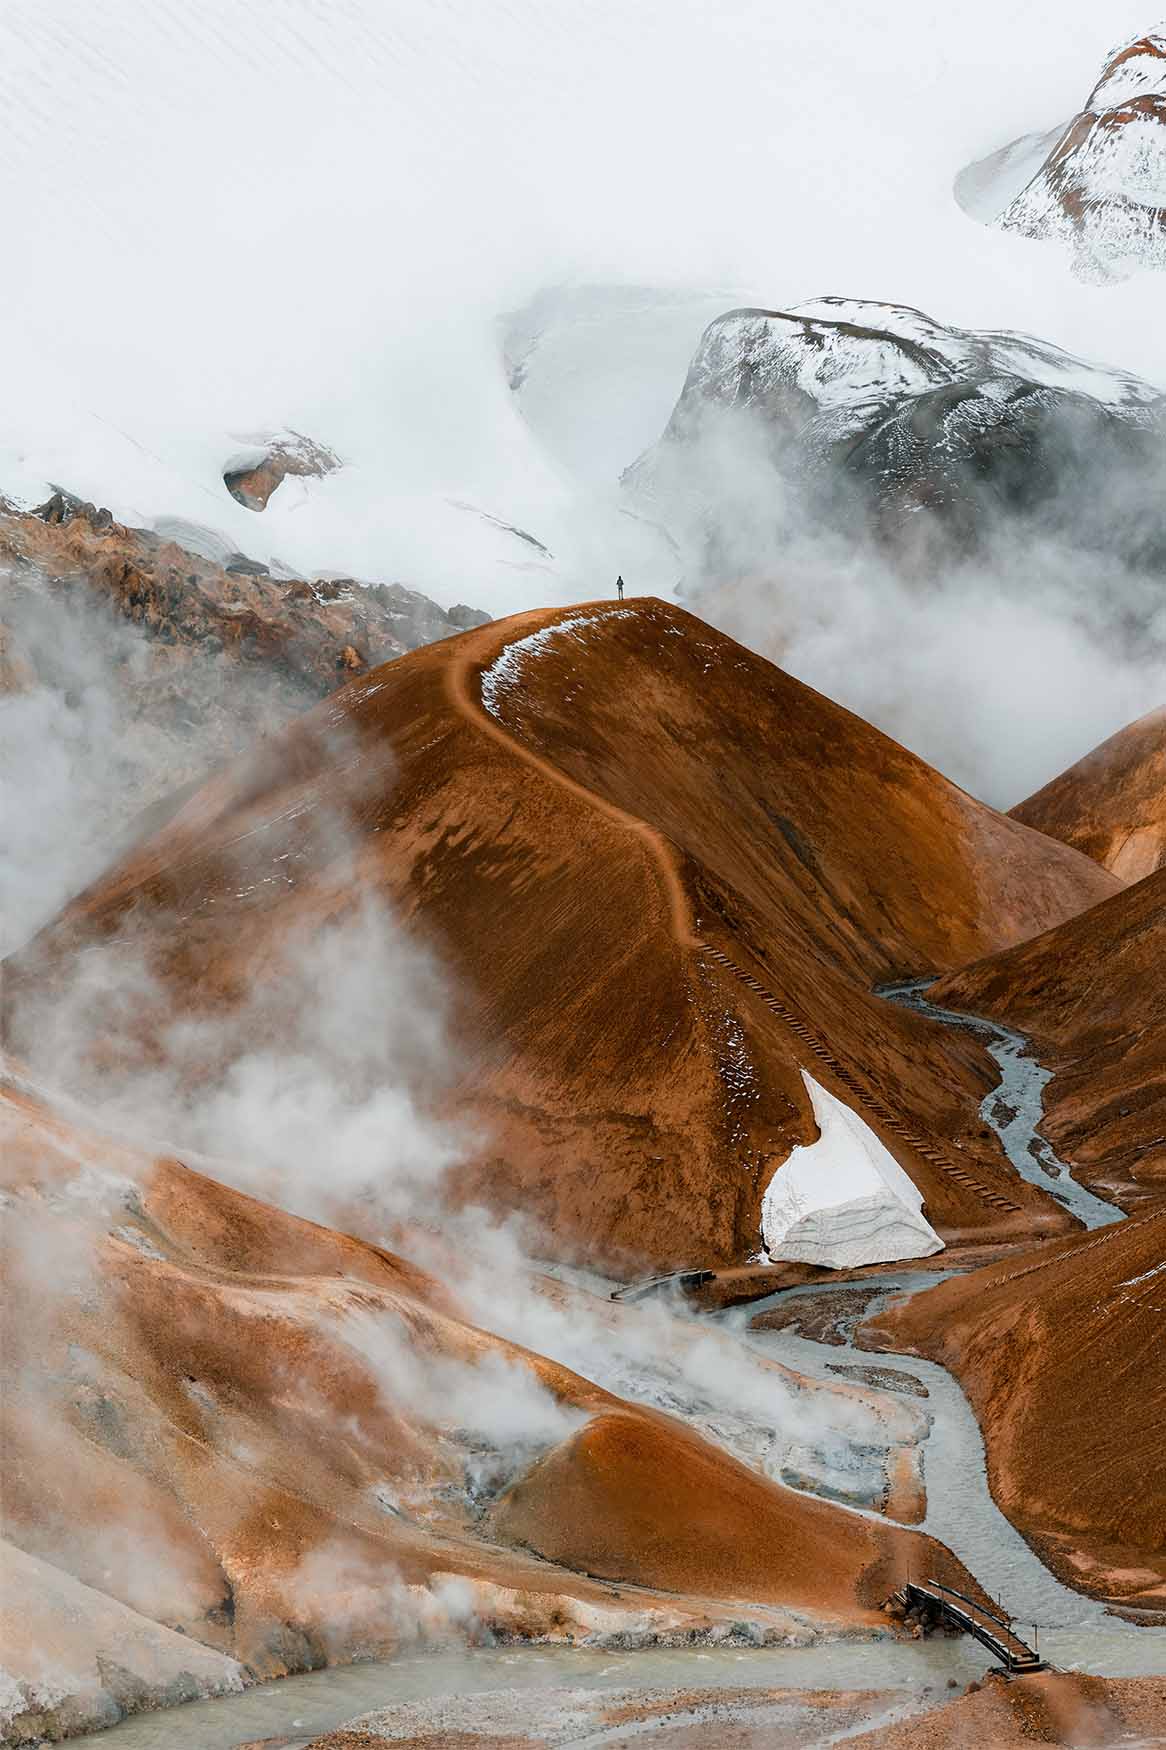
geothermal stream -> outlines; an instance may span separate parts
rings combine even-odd
[[[1166,1630],[1139,1628],[1107,1614],[1103,1604],[1064,1586],[1043,1564],[993,1502],[987,1482],[983,1441],[978,1423],[957,1381],[940,1365],[894,1351],[858,1349],[842,1323],[834,1331],[848,1340],[828,1345],[782,1330],[752,1332],[744,1329],[752,1317],[767,1308],[854,1289],[860,1281],[852,1276],[846,1284],[821,1284],[783,1292],[719,1316],[722,1324],[740,1331],[745,1343],[801,1372],[826,1380],[831,1364],[888,1365],[911,1376],[926,1388],[931,1429],[922,1449],[927,1512],[922,1527],[956,1554],[1025,1634],[1026,1626],[1040,1630],[1041,1650],[1052,1662],[1108,1671],[1115,1658],[1123,1669],[1159,1673],[1166,1665]],[[1045,1190],[1091,1230],[1124,1219],[1122,1212],[1079,1186],[1038,1129],[1043,1112],[1043,1089],[1052,1074],[1039,1065],[1024,1035],[990,1021],[931,1005],[925,995],[928,979],[883,989],[879,994],[948,1025],[966,1028],[982,1039],[1001,1071],[1001,1080],[980,1105],[982,1120],[997,1133],[1010,1161],[1027,1181]],[[943,1278],[941,1273],[905,1270],[901,1275],[869,1278],[879,1291],[850,1325],[872,1317],[892,1296],[924,1291]]]
[[[852,1277],[845,1285],[822,1285],[785,1291],[718,1317],[721,1323],[741,1331],[742,1339],[767,1357],[813,1377],[829,1381],[831,1363],[889,1366],[918,1380],[928,1391],[925,1407],[932,1424],[922,1450],[927,1513],[921,1528],[954,1552],[1014,1621],[1023,1637],[1035,1625],[1041,1630],[1041,1650],[1057,1663],[1095,1660],[1102,1642],[1152,1642],[1155,1646],[1154,1669],[1166,1659],[1166,1632],[1137,1629],[1106,1615],[1103,1604],[1066,1588],[1048,1571],[996,1506],[988,1490],[983,1443],[978,1424],[959,1385],[940,1365],[892,1351],[859,1349],[850,1342],[826,1345],[784,1330],[750,1332],[744,1329],[748,1319],[768,1308],[855,1289],[858,1280]],[[880,1290],[855,1322],[872,1317],[889,1298],[933,1288],[942,1275],[906,1271],[900,1276],[879,1275],[868,1280]],[[1053,1634],[1050,1630],[1083,1630],[1088,1634]]]
[[[1010,1162],[1024,1179],[1051,1196],[1090,1230],[1125,1219],[1122,1211],[1077,1184],[1038,1127],[1043,1115],[1043,1091],[1053,1072],[1041,1066],[1024,1035],[985,1018],[949,1010],[930,1003],[924,994],[932,980],[925,978],[882,988],[877,994],[942,1023],[972,1032],[985,1046],[1001,1071],[1000,1083],[984,1098],[979,1112],[984,1122],[997,1134]]]
[[[516,1646],[438,1651],[307,1673],[257,1685],[241,1694],[132,1717],[108,1730],[70,1741],[97,1750],[161,1750],[197,1740],[200,1750],[233,1750],[243,1742],[276,1735],[291,1749],[365,1711],[395,1703],[505,1691],[665,1689],[745,1689],[753,1687],[910,1689],[915,1699],[905,1712],[937,1705],[949,1679],[962,1686],[994,1664],[971,1638],[905,1642],[890,1638],[841,1639],[788,1648],[647,1648],[631,1651],[579,1646]],[[961,1559],[1030,1643],[1038,1629],[1040,1653],[1056,1665],[1111,1676],[1154,1675],[1166,1668],[1166,1629],[1139,1628],[1107,1614],[1102,1604],[1066,1587],[1046,1568],[990,1498],[980,1428],[959,1384],[940,1365],[892,1351],[858,1349],[849,1328],[872,1316],[890,1297],[927,1291],[944,1273],[911,1270],[865,1278],[876,1292],[860,1313],[843,1315],[834,1326],[841,1343],[822,1343],[786,1330],[747,1330],[757,1312],[862,1288],[863,1278],[786,1290],[708,1320],[761,1355],[822,1382],[837,1383],[837,1365],[893,1367],[925,1386],[930,1429],[922,1449],[927,1514],[921,1527]],[[980,1108],[1021,1176],[1047,1191],[1091,1229],[1122,1219],[1122,1213],[1079,1187],[1038,1130],[1048,1073],[1029,1054],[1025,1036],[987,1021],[931,1006],[924,996],[925,980],[880,992],[946,1024],[969,1028],[985,1041],[1002,1077]],[[579,1746],[603,1743],[610,1734],[603,1730],[577,1739]],[[825,1734],[822,1745],[845,1741],[852,1731]],[[874,1511],[838,1502],[838,1509],[878,1517]]]
[[[912,1691],[912,1701],[875,1712],[855,1733],[950,1699],[949,1680],[961,1687],[983,1675],[987,1658],[973,1641],[934,1640],[930,1642],[840,1641],[811,1647],[756,1650],[651,1648],[629,1652],[582,1647],[515,1646],[418,1653],[393,1659],[325,1669],[262,1683],[239,1694],[136,1715],[104,1731],[66,1741],[77,1750],[177,1750],[178,1746],[209,1750],[233,1750],[272,1739],[271,1750],[297,1750],[312,1737],[372,1710],[402,1703],[435,1703],[434,1731],[444,1723],[439,1707],[442,1699],[497,1695],[501,1707],[512,1706],[515,1692],[535,1698],[543,1691],[558,1691],[566,1715],[580,1692],[639,1693],[655,1690],[855,1689]],[[613,1731],[600,1730],[572,1740],[575,1750],[634,1735],[635,1724],[628,1720]],[[816,1742],[822,1747],[853,1735],[852,1731],[828,1732]]]

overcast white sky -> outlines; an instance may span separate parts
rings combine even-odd
[[[970,159],[1068,116],[1083,102],[1110,47],[1155,22],[1131,0],[985,0],[973,9],[916,3],[783,5],[777,0],[224,0],[8,0],[0,12],[0,194],[7,217],[1,313],[7,338],[6,390],[0,410],[0,489],[31,494],[52,478],[142,521],[172,513],[211,524],[258,557],[415,583],[443,600],[475,600],[496,611],[589,595],[612,568],[652,570],[615,511],[578,482],[520,418],[504,381],[496,318],[556,282],[600,282],[732,293],[777,306],[828,293],[908,302],[961,326],[1021,328],[1166,383],[1162,285],[1148,276],[1104,289],[1076,283],[1060,250],[985,230],[955,206],[951,179]],[[350,466],[324,486],[283,488],[262,519],[234,506],[221,487],[221,467],[239,440],[288,423],[335,445]],[[448,501],[464,499],[534,529],[557,554],[549,571]],[[690,347],[682,321],[645,417],[650,418]],[[613,433],[612,479],[626,462]],[[692,341],[708,311],[693,303]]]
[[[983,233],[951,207],[950,179],[965,162],[1015,135],[1065,118],[1082,103],[1108,46],[1153,21],[1129,0],[1029,4],[987,0],[972,11],[912,3],[784,7],[769,0],[587,0],[221,0],[109,0],[9,0],[3,12],[4,167],[30,253],[17,291],[42,333],[94,338],[93,321],[76,322],[78,299],[114,340],[152,358],[184,340],[205,365],[207,345],[246,312],[266,319],[218,363],[222,386],[277,378],[296,329],[312,354],[348,355],[376,311],[429,326],[432,314],[512,298],[560,276],[756,284],[782,303],[828,290],[922,304],[964,325],[1043,326],[1070,347],[1126,348],[1129,297],[1068,286],[1054,308],[1033,250]],[[1166,371],[1166,336],[1156,335],[1153,362]]]

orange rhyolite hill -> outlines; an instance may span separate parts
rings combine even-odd
[[[608,1271],[741,1261],[757,1250],[762,1191],[790,1148],[817,1135],[800,1066],[850,1104],[880,1135],[925,1193],[927,1218],[946,1240],[1065,1229],[1070,1219],[1011,1169],[977,1114],[993,1070],[975,1040],[880,1000],[873,987],[897,977],[956,967],[1049,928],[1117,890],[1117,879],[1084,856],[980,804],[872,727],[675,606],[650,599],[520,615],[406,656],[356,681],[200,791],[160,831],[78,899],[9,966],[11,1038],[31,1051],[36,1000],[53,995],[102,943],[146,955],[156,982],[123,1025],[110,1010],[103,1051],[152,1052],[169,1015],[213,1015],[271,972],[290,942],[324,932],[364,894],[379,897],[438,953],[458,994],[459,1083],[451,1105],[470,1120],[471,1157],[453,1181],[459,1195],[536,1218],[547,1252],[599,1260]]]
[[[985,1435],[990,1485],[997,1503],[1064,1583],[1137,1610],[1166,1611],[1166,1476],[1161,1461],[1161,1433],[1166,1415],[1166,1374],[1161,1353],[1166,1306],[1166,1209],[1158,1209],[1046,1247],[1018,1262],[1003,1262],[954,1279],[880,1315],[872,1325],[894,1350],[910,1349],[949,1366],[966,1390]]]
[[[1137,881],[1166,864],[1166,707],[1159,708],[1125,727],[1010,811],[1013,818],[1085,852],[1125,881]]]
[[[929,993],[937,1002],[1002,1019],[1034,1036],[1043,1061],[1057,1071],[1045,1091],[1043,1129],[1080,1180],[1128,1208],[1161,1195],[1166,1183],[1166,1025],[1163,1015],[1163,967],[1166,962],[1166,869],[1161,869],[1052,931],[946,978]]]
[[[949,1553],[921,1534],[800,1495],[764,1477],[667,1415],[620,1400],[557,1363],[473,1327],[438,1281],[400,1257],[254,1200],[168,1158],[157,1158],[92,1130],[16,1078],[0,1087],[5,1296],[0,1341],[0,1482],[10,1569],[23,1590],[6,1657],[14,1681],[52,1680],[52,1695],[29,1707],[52,1737],[67,1714],[74,1730],[108,1720],[112,1695],[133,1706],[154,1702],[240,1685],[239,1660],[260,1676],[388,1650],[478,1621],[485,1630],[522,1637],[699,1632],[746,1616],[773,1637],[878,1623],[877,1606],[909,1568],[938,1567],[958,1585],[975,1584]],[[578,1506],[573,1544],[549,1537],[538,1521],[539,1483],[522,1481],[539,1455]],[[674,1525],[661,1526],[663,1474],[682,1503],[699,1494],[702,1564]],[[522,1492],[488,1527],[481,1517],[513,1482]],[[602,1490],[594,1485],[595,1452],[604,1454]],[[27,1645],[19,1623],[38,1625]]]

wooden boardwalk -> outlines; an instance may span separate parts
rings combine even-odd
[[[636,1301],[657,1294],[665,1294],[674,1288],[688,1291],[714,1279],[716,1271],[698,1268],[672,1272],[630,1283],[611,1291],[609,1298],[614,1301]]]

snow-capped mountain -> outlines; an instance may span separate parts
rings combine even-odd
[[[1033,101],[1066,114],[1081,50],[1097,31],[1091,0],[1071,0],[1052,48],[1042,21],[990,0],[972,40],[959,18],[849,14],[843,34],[829,11],[799,20],[797,55],[776,54],[773,16],[745,0],[731,0],[720,25],[661,0],[588,7],[403,4],[204,1],[195,31],[178,0],[95,9],[78,0],[14,0],[0,21],[0,80],[7,120],[0,161],[12,267],[0,292],[7,358],[0,426],[0,493],[33,506],[58,485],[138,528],[177,518],[288,574],[403,580],[444,604],[469,599],[493,612],[589,596],[619,569],[666,591],[677,575],[671,555],[625,515],[613,484],[665,418],[702,324],[743,296],[791,306],[821,285],[857,285],[970,325],[1032,330],[1073,352],[1166,378],[1166,344],[1137,294],[1104,309],[1060,290],[1060,266],[1035,267],[1022,239],[970,230],[950,194],[955,169],[1022,122]],[[290,431],[329,451],[341,464],[323,477],[289,476],[257,514],[223,485],[238,460]],[[1108,29],[1143,29],[1136,0],[1119,0]],[[954,72],[978,93],[974,107],[951,101]]]
[[[782,389],[796,389],[811,399],[818,410],[852,415],[860,425],[871,406],[887,407],[900,398],[955,384],[969,384],[1007,377],[1022,378],[1045,387],[1087,394],[1108,407],[1129,412],[1152,405],[1161,392],[1129,372],[1084,361],[1035,336],[1004,332],[976,332],[942,324],[916,308],[847,297],[826,297],[798,304],[788,311],[747,309],[726,312],[710,324],[693,359],[675,417],[683,420],[686,403],[693,398],[739,404],[760,403]]]
[[[1034,516],[1071,542],[1119,545],[1132,558],[1166,561],[1166,519],[1159,494],[1166,461],[1166,398],[1142,379],[1082,360],[1029,335],[948,328],[918,310],[832,296],[780,311],[749,309],[728,312],[709,325],[693,359],[680,397],[661,438],[627,473],[630,490],[691,537],[694,523],[716,524],[725,496],[725,472],[745,474],[755,501],[770,496],[774,521],[792,533],[829,515],[833,526],[918,543],[920,512],[966,552],[994,533],[1005,512]],[[714,538],[710,567],[725,566],[725,543]],[[1120,470],[1121,490],[1116,499],[1109,486]]]
[[[1058,241],[1072,248],[1074,272],[1083,280],[1107,283],[1147,269],[1166,269],[1166,29],[1158,28],[1124,43],[1110,55],[1082,110],[1062,127],[1022,138],[967,169],[956,179],[956,197],[972,216],[1028,238]]]
[[[703,326],[734,304],[791,308],[826,286],[930,311],[961,330],[1031,332],[1068,354],[1166,385],[1166,335],[1151,274],[1098,291],[1065,274],[1063,257],[1012,232],[971,223],[951,193],[956,171],[1003,141],[1074,113],[1084,60],[1100,59],[1111,32],[1132,42],[1147,26],[1140,0],[1115,0],[1099,27],[1095,0],[1066,0],[1052,34],[1043,13],[985,0],[972,33],[959,13],[822,8],[786,25],[752,0],[729,0],[717,18],[661,0],[596,0],[585,9],[529,1],[401,0],[388,11],[376,1],[202,0],[196,18],[175,0],[93,7],[82,0],[11,0],[0,15],[1,179],[9,269],[0,288],[6,371],[0,407],[0,495],[29,510],[60,488],[214,561],[241,553],[279,577],[404,584],[445,608],[466,601],[495,614],[609,592],[619,571],[636,591],[671,595],[686,565],[650,508],[618,490],[619,476],[667,422]],[[877,701],[850,691],[866,652],[854,648],[839,671],[807,653],[802,675],[888,722]],[[1156,702],[1159,690],[1121,685],[1080,734],[1095,740]],[[270,456],[302,441],[338,464],[271,483]],[[785,608],[794,629],[819,626],[824,600],[816,587]],[[1067,738],[1047,749],[1047,771],[1081,751]],[[1070,681],[1061,719],[1078,723],[1081,686]],[[912,744],[943,761],[927,720]]]

